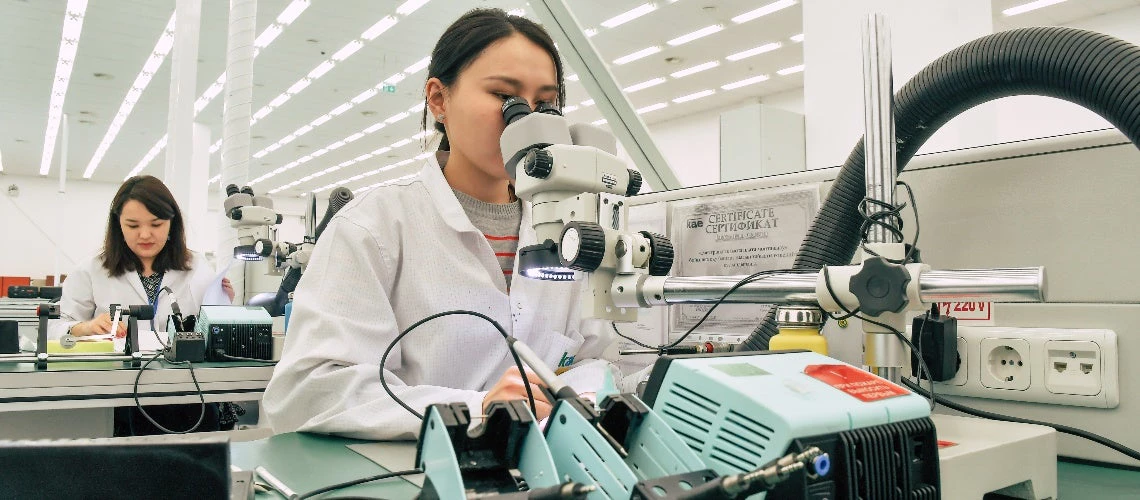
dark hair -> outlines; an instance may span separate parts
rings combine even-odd
[[[518,32],[546,51],[552,57],[556,70],[556,78],[559,90],[558,101],[559,109],[565,104],[564,75],[562,61],[552,39],[542,26],[524,17],[509,14],[501,9],[474,9],[461,16],[444,31],[433,50],[428,68],[427,79],[438,78],[445,87],[451,87],[459,77],[460,73],[473,63],[486,48],[498,41]],[[436,121],[434,128],[443,135],[439,150],[450,150],[444,125]],[[425,104],[421,126],[426,132],[429,109],[425,97]]]
[[[155,272],[164,272],[168,270],[190,270],[191,253],[186,245],[184,222],[178,205],[172,194],[162,181],[152,176],[147,175],[131,177],[123,183],[115,195],[111,205],[102,253],[103,267],[113,276],[119,276],[129,271],[142,271],[141,261],[127,245],[119,221],[124,205],[130,200],[136,200],[143,204],[149,212],[159,219],[170,221],[169,239],[156,257],[152,267]]]

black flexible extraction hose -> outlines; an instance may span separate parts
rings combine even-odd
[[[1039,95],[1062,99],[1082,106],[1097,113],[1123,132],[1132,142],[1140,147],[1140,47],[1105,34],[1063,27],[1035,27],[1007,31],[980,38],[959,47],[936,60],[911,79],[896,95],[897,166],[900,172],[930,136],[944,124],[963,111],[990,100],[1017,95]],[[862,219],[856,208],[865,195],[864,174],[864,147],[861,139],[843,165],[793,264],[796,269],[818,270],[827,265],[848,265],[859,245]],[[742,345],[743,350],[764,350],[777,331],[774,308]]]

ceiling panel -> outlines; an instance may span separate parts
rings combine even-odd
[[[802,32],[802,11],[799,4],[742,24],[733,23],[732,18],[766,4],[768,0],[659,0],[655,10],[616,28],[603,28],[601,22],[646,3],[639,0],[572,0],[574,14],[584,26],[598,30],[591,40],[606,62],[656,44],[662,52],[624,65],[611,65],[610,69],[622,87],[663,76],[665,83],[627,95],[636,109],[662,101],[669,106],[641,116],[648,123],[657,123],[802,88],[802,72],[780,77],[777,70],[802,64],[802,45],[788,38]],[[78,180],[174,9],[174,0],[101,0],[90,2],[71,83],[64,107],[70,123],[69,176]],[[66,0],[0,0],[0,103],[0,144],[6,173],[34,175],[38,172],[50,92]],[[427,55],[445,26],[473,6],[525,8],[524,0],[468,1],[433,0],[342,62],[251,128],[251,151],[256,153]],[[254,61],[253,113],[262,107],[403,2],[394,0],[315,1]],[[382,92],[250,164],[251,178],[273,171],[420,103],[425,72],[419,71],[398,84],[394,93]],[[119,182],[140,161],[166,131],[170,64],[169,57],[153,78],[95,174],[95,181]],[[420,131],[421,117],[418,113],[257,184],[258,191],[276,188],[406,138]],[[1140,4],[1140,0],[1069,1],[1018,16],[1003,16],[1000,11],[1024,2],[1017,0],[993,0],[995,26],[1001,29],[1029,25],[1068,23]],[[229,2],[208,0],[203,2],[195,95],[200,95],[225,69]],[[411,157],[423,150],[417,142],[312,179],[283,192],[292,196]],[[219,96],[197,116],[216,140],[221,136],[223,94]],[[258,33],[270,25],[290,0],[258,0]],[[674,48],[667,41],[710,25],[723,25],[722,31]],[[418,169],[412,164],[346,184],[354,189]],[[780,48],[739,61],[726,60],[728,55],[775,41]],[[592,122],[601,118],[596,107],[583,107],[567,114],[573,122]],[[669,74],[714,59],[720,66],[681,79]],[[568,104],[577,105],[589,98],[581,84],[567,81]],[[722,90],[721,85],[765,74],[770,80],[733,90]],[[710,88],[713,96],[676,104],[671,99]],[[165,157],[159,153],[145,172],[159,173]],[[220,155],[211,156],[212,174],[220,170]]]

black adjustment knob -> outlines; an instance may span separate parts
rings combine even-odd
[[[242,220],[242,212],[240,207],[236,208],[234,208],[230,213],[230,218],[233,220],[238,221]]]
[[[568,268],[585,272],[592,272],[600,266],[605,253],[605,233],[601,226],[595,223],[583,222],[571,222],[565,226],[560,239],[559,250],[560,263]]]
[[[648,269],[651,276],[667,276],[672,267],[674,256],[674,250],[670,240],[666,237],[662,235],[642,230],[641,234],[650,241],[651,251],[648,263]]]
[[[515,121],[531,113],[532,110],[527,100],[517,97],[511,97],[504,101],[501,109],[505,124],[509,125]]]
[[[626,193],[627,197],[638,194],[642,186],[643,180],[641,174],[637,171],[632,169],[628,169],[629,177],[629,182]]]
[[[227,185],[226,190],[227,196],[231,196],[240,192],[239,188],[234,184],[231,184]]]
[[[908,304],[906,289],[912,277],[904,266],[890,263],[880,257],[875,257],[864,261],[861,270],[852,277],[849,287],[850,292],[854,294],[859,303],[860,311],[869,316],[877,316],[885,312],[901,312]]]
[[[547,150],[535,148],[529,151],[524,159],[524,172],[529,176],[540,179],[544,179],[549,176],[553,168],[554,159],[552,154]]]

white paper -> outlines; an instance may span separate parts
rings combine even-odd
[[[746,275],[765,270],[784,269],[792,267],[796,253],[819,208],[819,184],[790,189],[776,189],[701,198],[673,203],[670,209],[670,237],[675,250],[674,276],[715,276]],[[701,326],[699,331],[725,334],[747,334],[761,322],[770,306],[739,304],[719,306]],[[670,335],[679,335],[691,328],[712,306],[703,304],[671,306]]]
[[[241,261],[234,259],[216,275],[206,290],[203,296],[202,305],[230,305],[232,301],[225,292],[222,286],[222,282],[233,265]]]

